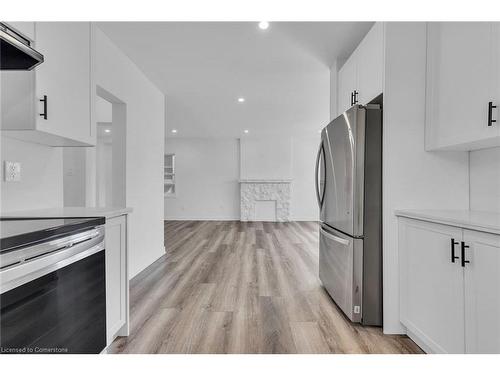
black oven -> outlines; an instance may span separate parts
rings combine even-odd
[[[53,240],[19,248],[0,254],[0,280],[1,284],[0,307],[0,347],[1,353],[24,353],[28,354],[47,353],[88,353],[99,354],[106,346],[106,305],[104,227],[96,227],[91,229],[57,238]]]

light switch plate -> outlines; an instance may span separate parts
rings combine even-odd
[[[21,163],[17,162],[7,161],[5,161],[4,166],[4,178],[6,182],[17,182],[21,181]]]

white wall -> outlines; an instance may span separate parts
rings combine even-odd
[[[97,27],[93,24],[93,61],[94,83],[126,104],[126,205],[133,208],[129,223],[129,274],[131,278],[164,254],[163,233],[164,204],[163,199],[163,165],[164,143],[164,95],[155,87],[126,55],[112,43],[108,37]],[[89,179],[88,191],[92,192],[92,186],[96,182]],[[95,155],[89,155],[88,160],[95,160]]]
[[[316,197],[314,176],[316,157],[320,139],[319,133],[318,137],[306,138],[292,138],[292,191],[291,214],[292,220],[299,221],[315,221],[319,220],[319,211]]]
[[[261,143],[251,140],[246,140],[242,142],[251,152],[244,155],[240,152],[240,143],[237,139],[193,138],[179,138],[169,137],[166,143],[165,153],[176,153],[176,198],[165,197],[165,220],[240,220],[240,194],[238,181],[240,177],[240,155],[246,158],[246,165],[250,168],[246,178],[269,178],[273,179],[292,178],[291,220],[318,220],[318,211],[314,188],[314,166],[318,144],[318,138],[290,138],[280,143],[281,147],[272,148],[272,141],[260,139]],[[277,164],[267,163],[268,157],[273,157],[280,153]],[[250,161],[250,155],[256,156]],[[263,145],[261,150],[257,145]],[[262,170],[264,174],[258,174]]]
[[[500,147],[487,149],[470,152],[470,208],[473,210],[500,212]]]
[[[85,206],[86,172],[86,152],[85,148],[79,147],[67,147],[62,149],[63,157],[63,179],[64,201],[64,206],[69,207],[76,207]]]
[[[338,108],[338,101],[337,103],[338,97],[338,60],[330,67],[330,120],[337,118]]]
[[[282,136],[280,137],[271,137],[259,138],[247,137],[240,139],[240,164],[241,162],[240,175],[241,179],[292,179],[292,141],[291,137]]]
[[[5,137],[2,133],[1,140],[1,159],[2,163],[1,167],[2,171],[0,212],[7,212],[42,208],[59,207],[63,207],[63,168],[62,149],[31,143],[21,141]],[[11,161],[16,161],[21,163],[21,176],[22,180],[19,182],[4,182],[4,160]]]
[[[239,141],[235,139],[189,138],[177,138],[169,137],[166,143],[165,153],[175,153],[176,198],[165,198],[165,219],[170,220],[239,220],[240,215],[239,188]]]
[[[397,220],[394,214],[395,209],[410,208],[420,208],[467,209],[469,205],[468,194],[468,154],[464,152],[424,152],[424,143],[426,40],[426,23],[387,23],[386,30],[383,149],[383,179],[384,183],[383,200],[384,294],[384,333],[403,333],[404,329],[399,322],[399,289]]]
[[[95,100],[95,121],[98,123],[111,123],[112,121],[112,104],[106,100],[96,95]]]
[[[113,172],[112,143],[98,138],[96,148],[96,202],[98,207],[108,207],[113,206]]]

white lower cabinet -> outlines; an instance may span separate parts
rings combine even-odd
[[[428,352],[437,353],[500,353],[500,236],[446,225],[400,217],[399,222],[400,303],[400,321],[407,329],[410,336]]]
[[[114,218],[106,219],[105,232],[106,272],[106,308],[107,317],[106,321],[107,329],[107,341],[108,345],[118,336],[127,336],[129,328],[128,325],[128,285],[127,262],[127,224],[126,215],[122,215]]]
[[[465,287],[465,323],[466,353],[500,353],[500,235],[464,230],[464,243],[470,247],[465,249],[466,260],[470,262],[464,266]]]
[[[401,241],[400,245],[401,309],[401,322],[414,334],[420,337],[432,352],[447,353],[463,353],[465,348],[463,328],[464,310],[464,305],[462,285],[462,268],[457,260],[451,262],[451,238],[459,242],[462,236],[461,229],[414,220],[400,219],[399,237]],[[459,243],[455,247],[458,253]]]

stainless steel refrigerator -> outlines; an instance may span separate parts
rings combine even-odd
[[[320,213],[320,222],[319,277],[331,297],[351,321],[369,325],[382,325],[382,111],[378,105],[360,106],[356,105],[335,119],[322,130],[316,165],[316,190]]]

